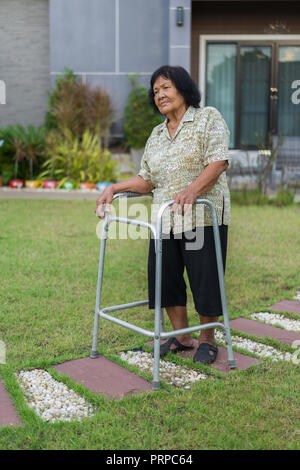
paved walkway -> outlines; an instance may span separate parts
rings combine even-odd
[[[83,385],[88,389],[92,391],[103,395],[109,398],[113,398],[117,399],[146,391],[152,393],[151,384],[143,379],[138,375],[133,373],[100,355],[97,359],[84,358],[67,361],[53,367],[63,374],[69,376],[75,381]],[[231,327],[236,331],[244,332],[257,338],[271,338],[277,340],[279,343],[291,345],[295,340],[300,342],[300,334],[253,320],[246,319],[241,317],[230,321]],[[0,381],[0,426],[17,425],[23,424],[19,417],[11,399],[5,389],[4,384]],[[296,300],[285,300],[265,308],[269,311],[276,310],[294,313],[300,317],[300,301]],[[234,350],[234,356],[236,360],[237,370],[243,370],[260,363],[263,359],[257,359],[248,355],[235,352]],[[217,360],[212,364],[212,368],[224,373],[230,373],[227,363],[227,353],[225,348],[219,347],[219,352]],[[187,351],[177,354],[184,358],[192,357],[197,347],[197,341],[195,340],[195,350]]]
[[[3,383],[1,381],[1,377],[0,379],[0,427],[3,426],[19,425],[23,424],[19,417],[18,416],[17,412],[14,407],[13,403],[5,388]]]

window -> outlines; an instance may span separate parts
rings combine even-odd
[[[230,148],[238,148],[257,149],[259,145],[263,144],[267,145],[269,132],[277,136],[281,134],[284,138],[285,146],[295,153],[300,163],[300,105],[292,96],[295,92],[296,80],[300,86],[300,41],[246,41],[208,41],[206,42],[205,91],[205,106],[215,106],[223,115],[231,131]]]

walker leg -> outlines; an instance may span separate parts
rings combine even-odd
[[[93,338],[93,343],[91,352],[90,357],[93,359],[98,357],[99,355],[97,348],[98,335],[99,323],[99,311],[101,299],[103,272],[105,252],[106,243],[108,232],[107,214],[104,220],[101,239],[99,261],[98,269],[97,286],[96,298],[95,309],[94,323]]]
[[[235,361],[233,354],[231,336],[229,323],[229,319],[227,307],[226,292],[225,287],[224,272],[222,254],[221,249],[219,229],[217,219],[216,212],[214,208],[213,215],[213,227],[216,253],[218,274],[222,306],[222,310],[224,321],[225,330],[227,347],[228,363],[230,369],[236,368]]]
[[[95,312],[94,321],[93,339],[93,343],[91,352],[90,357],[91,358],[93,359],[98,357],[99,355],[97,348],[98,336],[99,321],[99,317],[98,312]]]
[[[157,390],[160,388],[159,373],[160,350],[160,338],[155,336],[154,341],[154,368],[153,375],[152,388],[153,390]]]
[[[162,323],[163,313],[161,306],[161,283],[162,249],[162,240],[161,231],[159,231],[159,236],[156,241],[156,266],[155,289],[155,301],[154,342],[154,361],[153,376],[152,389],[157,391],[160,387],[159,376],[160,354],[160,335]]]
[[[233,354],[231,337],[230,328],[226,328],[226,340],[227,348],[228,360],[228,364],[230,369],[235,369],[236,367],[235,359],[234,358]],[[225,322],[225,316],[224,318],[224,324]]]

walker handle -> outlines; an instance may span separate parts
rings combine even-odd
[[[117,193],[113,196],[113,200],[114,200],[119,197],[134,197],[149,196],[153,196],[153,193],[151,192],[146,194],[131,192],[123,192],[121,193]]]

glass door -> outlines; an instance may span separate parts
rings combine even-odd
[[[260,144],[268,145],[268,133],[272,134],[276,140],[279,134],[285,139],[280,155],[293,155],[300,162],[300,100],[300,89],[297,94],[297,87],[300,88],[300,44],[280,41],[227,41],[222,43],[210,40],[207,44],[206,53],[206,91],[205,102],[206,106],[214,106],[222,113],[231,132],[230,148],[240,148],[257,149]]]

